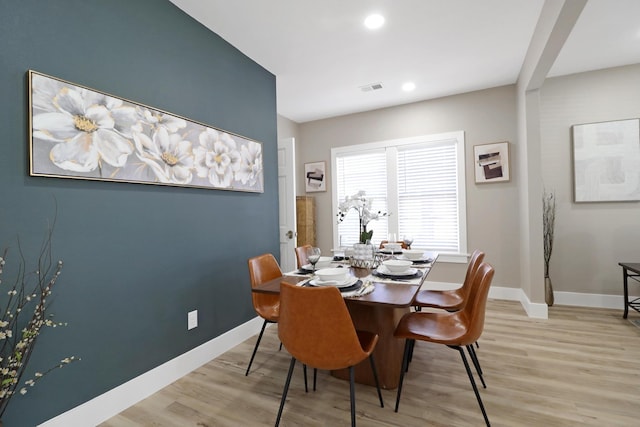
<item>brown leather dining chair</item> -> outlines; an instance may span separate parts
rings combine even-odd
[[[479,267],[472,281],[472,285],[467,302],[460,311],[452,312],[414,312],[405,314],[399,322],[394,334],[396,338],[405,339],[405,347],[396,401],[395,411],[398,412],[404,377],[407,367],[410,352],[416,340],[434,343],[443,344],[458,351],[461,357],[487,426],[491,426],[463,348],[468,348],[477,341],[483,331],[487,299],[489,290],[494,274],[493,266],[483,262]]]
[[[477,249],[473,252],[468,264],[465,278],[461,287],[451,290],[421,290],[415,296],[412,304],[418,312],[425,307],[441,309],[448,311],[457,311],[463,308],[467,301],[476,271],[485,258],[485,253]],[[479,361],[473,346],[469,346],[468,350],[483,386],[486,387]]]
[[[384,407],[373,356],[373,351],[378,340],[378,334],[356,330],[343,298],[338,289],[332,286],[320,287],[301,287],[282,282],[280,294],[281,304],[278,334],[281,341],[292,356],[275,425],[279,425],[296,360],[317,370],[335,370],[349,368],[350,388],[351,424],[355,427],[355,401],[354,366],[369,357],[381,407]]]
[[[419,311],[422,307],[427,307],[443,309],[449,311],[457,311],[464,307],[467,300],[473,277],[478,268],[484,259],[485,253],[477,249],[473,252],[468,264],[464,281],[461,287],[451,290],[422,290],[417,293],[412,304]]]
[[[252,301],[254,310],[264,321],[245,374],[248,375],[265,329],[268,323],[277,323],[279,319],[280,301],[280,295],[252,292]],[[261,284],[273,279],[284,276],[276,259],[272,254],[267,253],[248,259],[248,265],[249,273],[252,289]]]
[[[401,248],[404,249],[409,249],[408,245],[403,241],[397,241],[397,243],[401,244]],[[388,243],[388,240],[383,240],[380,242],[379,249],[383,249],[384,248],[384,244]]]
[[[312,247],[313,246],[307,244],[307,245],[300,246],[295,248],[296,257],[297,261],[297,267],[300,268],[310,263],[309,262],[307,256],[307,249]]]

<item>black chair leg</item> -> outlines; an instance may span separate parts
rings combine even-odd
[[[279,351],[281,351],[283,346],[282,342],[280,342],[279,349]]]
[[[384,408],[384,404],[379,384],[379,382],[374,360],[373,355],[372,353],[369,358],[377,390],[380,402],[382,408]]]
[[[316,391],[316,386],[317,372],[317,368],[314,368],[313,385],[313,391]]]
[[[275,425],[275,427],[278,427],[280,421],[289,387],[292,375],[296,361],[296,359],[292,357],[287,377],[284,388],[278,413]]]
[[[251,366],[262,338],[265,328],[268,322],[266,319],[263,323],[261,330],[254,348],[249,364],[246,371],[245,376],[248,376],[250,369]]]
[[[307,365],[305,364],[303,364],[303,371],[304,379],[305,391],[307,394],[308,390],[307,375]]]
[[[398,412],[399,404],[403,383],[404,375],[407,368],[410,348],[411,347],[410,340],[406,338],[403,359],[402,363],[398,388],[395,408],[395,412]]]
[[[355,406],[355,370],[353,366],[349,366],[350,386],[350,396],[351,418],[351,423],[352,427],[356,427]]]
[[[410,340],[410,347],[408,359],[406,366],[406,372],[408,372],[408,367],[409,365],[412,361],[414,350],[415,344],[415,340]]]
[[[480,395],[467,360],[463,348],[459,346],[450,346],[459,351],[472,386],[485,421],[487,426],[490,427],[490,423],[487,415]]]
[[[486,384],[483,377],[483,372],[481,368],[480,364],[474,349],[472,345],[467,345],[466,347],[476,370],[483,386],[486,390]]]

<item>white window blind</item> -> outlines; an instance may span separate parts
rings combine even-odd
[[[391,213],[389,217],[371,221],[366,228],[374,230],[373,239],[374,245],[386,239],[389,232],[396,233],[399,239],[408,234],[414,238],[413,247],[437,251],[442,254],[464,254],[466,250],[466,232],[464,158],[464,132],[452,132],[447,134],[430,135],[389,141],[333,148],[332,153],[334,188],[334,216],[339,202],[361,190],[374,200],[374,209]],[[352,210],[344,221],[334,226],[334,244],[348,246],[358,241],[359,233],[358,214]]]
[[[459,252],[459,230],[457,182],[457,154],[455,144],[450,141],[436,144],[402,147],[398,149],[398,207],[397,216],[399,236],[410,235],[414,238],[413,247],[424,247],[441,252]]]
[[[336,191],[338,201],[343,201],[346,196],[351,196],[362,190],[366,192],[367,197],[372,199],[372,210],[387,212],[387,163],[385,150],[366,150],[348,153],[336,159]],[[355,210],[351,210],[338,226],[339,240],[338,244],[350,246],[359,241],[359,216]],[[378,241],[386,238],[388,229],[386,217],[371,221],[367,226],[367,230],[374,230],[374,236],[378,237]]]

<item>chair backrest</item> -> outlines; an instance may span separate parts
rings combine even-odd
[[[477,249],[472,253],[468,266],[465,278],[465,283],[471,280],[475,274],[475,273],[482,262],[484,261],[485,253]]]
[[[461,295],[465,305],[469,297],[470,290],[473,284],[473,279],[479,267],[483,261],[485,256],[485,253],[477,249],[472,253],[467,269],[464,281],[460,289]]]
[[[308,244],[306,245],[300,246],[295,248],[298,269],[305,265],[309,263],[307,255],[307,249],[312,247],[312,246]]]
[[[494,274],[494,269],[489,263],[481,263],[472,279],[472,284],[467,303],[460,313],[467,324],[467,331],[462,340],[464,345],[475,343],[478,339],[483,331],[488,294]]]
[[[402,249],[408,249],[408,245],[403,241],[397,241],[397,243],[401,244]],[[382,240],[379,246],[379,249],[383,249],[384,248],[384,244],[388,243],[388,240]]]
[[[312,367],[325,370],[341,369],[357,364],[368,356],[362,348],[355,328],[343,298],[338,289],[330,286],[324,287],[301,287],[282,282],[280,296],[280,317],[278,329],[279,338],[289,353],[299,361]]]
[[[278,263],[274,256],[270,253],[267,253],[248,259],[248,265],[251,287],[254,288],[259,285],[273,279],[283,276],[282,272]],[[279,304],[279,296],[275,294],[271,294],[252,292],[252,300],[254,308],[259,315],[265,317],[265,313],[263,309],[270,306],[275,306]]]

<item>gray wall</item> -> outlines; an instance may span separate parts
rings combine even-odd
[[[248,257],[264,252],[278,253],[276,122],[275,77],[165,0],[62,1],[0,1],[0,147],[0,246],[12,246],[8,266],[17,264],[16,239],[19,235],[30,263],[57,205],[57,222],[54,235],[54,255],[66,264],[54,294],[51,312],[70,326],[43,331],[24,379],[70,355],[81,357],[83,361],[49,374],[24,396],[15,396],[3,419],[5,425],[26,426],[38,424],[113,388],[253,318],[246,262]],[[261,141],[264,154],[265,190],[263,194],[37,177],[28,177],[27,69],[32,69]],[[187,311],[199,309],[199,328],[187,332]]]
[[[510,182],[475,185],[473,165],[473,145],[507,141],[511,143],[511,165],[515,164],[513,156],[518,156],[515,86],[506,86],[465,94],[300,124],[300,130],[297,192],[300,196],[305,194],[302,170],[304,163],[326,160],[328,169],[327,192],[307,194],[316,197],[318,244],[326,254],[333,246],[331,231],[336,218],[332,215],[331,188],[330,149],[334,147],[461,130],[465,131],[466,183],[467,192],[468,249],[482,248],[487,254],[487,260],[496,266],[495,285],[509,287],[519,287],[518,204],[517,200],[518,188],[514,172]],[[438,263],[428,278],[433,281],[460,282],[464,277],[466,265]]]
[[[573,183],[571,125],[640,117],[640,64],[617,68],[548,79],[541,90],[541,128],[543,180],[546,188],[556,190],[557,202],[556,229],[553,252],[550,264],[550,276],[556,291],[602,294],[622,295],[622,274],[618,262],[637,262],[640,258],[640,202],[610,203],[573,203]],[[630,288],[633,296],[638,294],[637,289]]]

